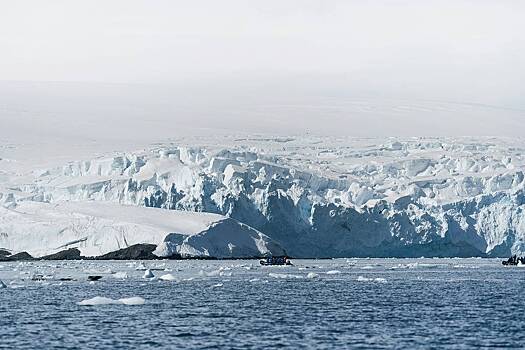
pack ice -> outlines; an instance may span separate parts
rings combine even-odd
[[[178,139],[138,151],[112,153],[91,159],[70,161],[37,169],[15,167],[17,159],[10,159],[7,147],[0,154],[1,173],[0,200],[3,206],[0,222],[0,246],[14,251],[25,250],[43,253],[61,246],[79,246],[87,255],[95,255],[139,242],[158,243],[157,254],[179,253],[225,257],[250,256],[282,252],[301,257],[382,256],[502,256],[525,253],[524,141],[516,138],[377,138],[276,137],[243,136]],[[70,243],[85,238],[81,243]]]

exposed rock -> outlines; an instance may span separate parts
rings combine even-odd
[[[0,249],[0,257],[6,257],[11,255],[12,254],[8,251],[3,249]]]
[[[29,261],[36,260],[36,259],[26,252],[21,252],[16,254],[5,257],[1,257],[0,255],[0,261]]]
[[[80,254],[79,250],[75,248],[72,248],[65,250],[49,255],[42,257],[43,260],[79,260],[83,258]]]
[[[159,259],[159,257],[153,254],[157,246],[153,244],[136,244],[129,247],[112,252],[103,255],[95,258],[97,260],[150,260]]]

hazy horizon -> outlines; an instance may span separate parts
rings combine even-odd
[[[181,1],[118,1],[109,2],[93,1],[27,1],[5,2],[0,17],[0,49],[0,138],[64,137],[116,139],[120,137],[143,137],[149,140],[203,129],[245,132],[363,136],[520,136],[525,124],[525,102],[522,82],[525,75],[525,40],[520,33],[525,32],[525,4],[517,1],[380,1],[369,3],[354,1],[267,1],[263,3],[198,1],[189,3]]]

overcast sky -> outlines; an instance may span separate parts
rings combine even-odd
[[[91,108],[95,97],[103,99],[107,110],[84,114],[84,119],[96,122],[110,112],[113,118],[132,116],[191,124],[196,119],[215,127],[217,117],[224,120],[224,127],[245,130],[305,132],[317,129],[323,132],[363,135],[384,134],[432,134],[432,127],[436,134],[517,134],[516,128],[524,126],[525,97],[525,1],[443,0],[372,1],[284,0],[246,1],[73,0],[53,1],[0,0],[0,79],[2,87],[0,121],[14,123],[16,108],[32,109],[35,105],[47,113],[75,119],[72,106],[58,106],[73,101],[84,110]],[[42,82],[76,82],[66,85],[20,85],[19,81]],[[437,119],[459,123],[461,127],[437,123]],[[126,103],[135,109],[129,115],[121,106]],[[114,101],[103,96],[117,96]],[[475,123],[479,116],[484,124]],[[45,120],[43,112],[37,119]]]

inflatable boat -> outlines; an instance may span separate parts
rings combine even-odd
[[[515,255],[506,260],[507,261],[502,261],[502,264],[506,266],[521,266],[525,265],[525,258],[523,257],[518,257]]]
[[[282,257],[268,257],[264,259],[260,260],[260,264],[264,266],[283,265],[293,265],[289,259],[285,256],[280,256]]]

